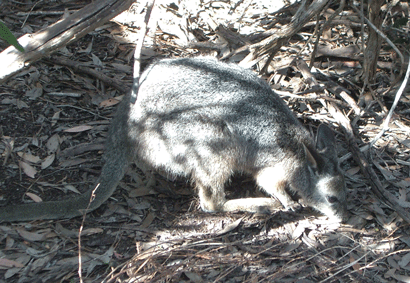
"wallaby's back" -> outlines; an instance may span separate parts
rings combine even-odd
[[[286,154],[295,150],[300,142],[304,142],[313,147],[314,143],[308,132],[292,114],[289,109],[279,97],[274,93],[266,82],[260,79],[251,71],[240,67],[235,64],[227,64],[207,57],[162,60],[150,66],[141,77],[141,82],[137,104],[131,108],[129,127],[132,139],[138,144],[139,154],[144,156],[161,149],[165,149],[164,156],[170,154],[170,165],[175,165],[175,160],[178,156],[170,153],[178,149],[186,148],[185,154],[189,154],[191,150],[197,151],[203,144],[215,150],[225,150],[225,146],[236,151],[234,159],[241,162],[243,158],[254,160],[254,164],[244,164],[240,162],[234,166],[265,166],[264,162],[271,162],[270,159],[279,160]],[[144,138],[149,134],[153,134],[148,139]],[[164,146],[157,147],[157,143]],[[169,171],[174,171],[170,166]]]

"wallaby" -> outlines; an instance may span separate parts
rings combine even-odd
[[[149,66],[141,76],[137,103],[131,104],[129,94],[119,106],[108,133],[104,157],[105,161],[94,197],[87,212],[94,210],[110,197],[121,179],[128,164],[134,162],[141,166],[160,170],[171,176],[184,176],[190,178],[197,188],[202,209],[209,212],[224,211],[237,211],[266,212],[277,208],[278,202],[271,197],[225,200],[224,186],[234,172],[250,173],[266,193],[277,198],[286,209],[292,209],[297,206],[286,191],[297,193],[307,204],[333,219],[340,221],[346,220],[346,190],[343,176],[339,168],[333,133],[326,125],[319,125],[315,142],[286,105],[264,80],[257,77],[252,71],[208,57],[196,58],[170,59],[160,60]],[[75,217],[85,212],[92,194],[92,189],[85,194],[68,200],[21,205],[0,208],[0,221],[23,221],[39,219],[54,219]]]

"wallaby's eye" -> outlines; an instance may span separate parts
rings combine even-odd
[[[334,204],[332,203],[338,202],[338,198],[334,196],[328,196],[327,198],[328,202]]]

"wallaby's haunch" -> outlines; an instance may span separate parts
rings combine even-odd
[[[340,221],[346,218],[346,190],[343,176],[339,168],[333,133],[327,126],[320,125],[315,142],[309,133],[292,114],[290,110],[268,84],[253,73],[234,64],[226,64],[207,57],[161,60],[153,64],[142,74],[138,98],[135,104],[131,104],[128,95],[120,105],[111,125],[106,144],[105,163],[98,181],[99,185],[88,211],[94,210],[110,197],[123,176],[126,165],[133,161],[140,165],[160,169],[173,176],[185,176],[192,179],[197,188],[202,209],[209,212],[243,210],[241,211],[265,212],[277,207],[277,202],[271,198],[253,198],[225,200],[224,186],[234,171],[250,173],[265,192],[275,197],[288,209],[295,207],[295,203],[287,193],[285,189],[298,194],[307,204],[333,219]],[[81,215],[88,206],[92,190],[80,196],[66,200],[0,208],[0,221],[23,221],[27,220],[69,218]]]

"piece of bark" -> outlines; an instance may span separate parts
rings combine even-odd
[[[2,68],[0,68],[0,83],[4,82],[8,78],[30,64],[48,55],[66,45],[82,37],[97,27],[102,25],[131,6],[134,0],[101,0],[96,1],[41,31],[31,34],[26,34],[18,39],[19,43],[25,48],[26,52],[22,53],[17,50],[12,46],[0,53],[0,62],[2,62]]]
[[[374,28],[370,28],[366,46],[364,53],[363,72],[362,78],[366,84],[371,84],[375,83],[376,76],[377,72],[377,62],[380,52],[382,42],[382,38]],[[375,0],[368,3],[369,20],[376,28],[380,30],[384,19],[383,13],[381,8],[385,0]]]
[[[267,70],[267,66],[270,62],[274,54],[279,50],[281,46],[285,44],[289,39],[292,36],[302,29],[305,24],[308,23],[311,18],[319,13],[325,7],[329,0],[316,0],[311,3],[309,7],[305,7],[301,6],[298,11],[293,17],[290,23],[282,27],[281,31],[276,31],[273,35],[261,41],[250,46],[251,53],[248,56],[247,62],[257,58],[261,58],[265,55],[269,53],[270,57],[265,65],[262,70],[263,73]]]
[[[362,59],[361,58],[361,56],[357,55],[360,51],[358,47],[355,45],[348,45],[350,46],[346,46],[332,49],[330,46],[320,46],[317,51],[316,58],[323,57],[323,56],[341,58],[356,60]]]

